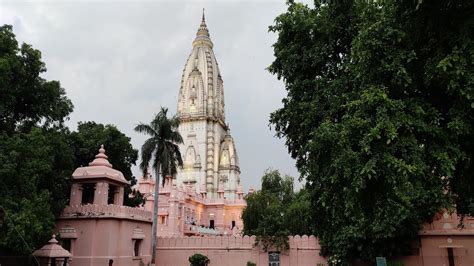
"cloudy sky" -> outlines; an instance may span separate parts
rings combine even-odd
[[[202,8],[206,9],[206,20],[224,82],[227,121],[237,145],[242,172],[241,177],[245,190],[250,186],[260,187],[260,178],[265,170],[270,167],[278,169],[283,173],[298,176],[294,163],[288,154],[283,140],[277,139],[269,128],[268,123],[269,114],[281,106],[281,100],[285,95],[284,84],[265,70],[273,60],[272,44],[276,41],[276,35],[268,32],[268,26],[272,24],[275,17],[286,10],[285,1],[214,1],[208,2],[182,1],[66,1],[28,2],[0,0],[0,24],[11,24],[19,41],[28,43],[41,51],[48,70],[44,77],[60,81],[75,106],[68,125],[75,130],[78,121],[93,121],[106,124],[113,124],[132,139],[132,143],[138,150],[146,137],[133,132],[133,127],[139,122],[149,122],[161,106],[166,106],[175,114],[182,70],[192,47],[192,43],[201,20]],[[141,176],[136,167],[134,173]]]

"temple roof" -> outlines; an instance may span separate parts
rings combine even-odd
[[[112,164],[109,162],[103,145],[100,146],[99,153],[95,157],[95,158],[89,165],[89,166],[77,168],[72,175],[74,180],[97,179],[110,179],[110,180],[125,184],[130,184],[130,182],[125,179],[122,172],[119,171],[112,168]]]
[[[72,257],[72,254],[63,248],[59,245],[58,246],[58,241],[56,240],[55,235],[53,235],[51,240],[48,241],[48,244],[44,245],[42,248],[37,250],[33,252],[33,256],[39,257],[54,258],[68,258]]]
[[[192,51],[185,64],[182,76],[181,84],[178,101],[178,116],[181,120],[190,119],[206,119],[210,118],[214,120],[220,121],[223,126],[225,126],[224,104],[224,95],[223,82],[215,55],[213,50],[213,46],[203,13],[202,19],[194,40],[192,44]]]
[[[210,35],[207,26],[205,22],[205,18],[204,9],[203,11],[201,23],[196,34],[196,37],[194,41],[193,42],[193,47],[201,45],[208,46],[211,48],[213,47],[213,44],[210,38]]]

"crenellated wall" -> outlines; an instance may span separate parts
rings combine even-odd
[[[254,247],[255,240],[255,236],[245,236],[241,237],[225,236],[218,236],[214,237],[202,237],[158,238],[157,247],[157,265],[162,266],[189,266],[188,258],[194,254],[199,253],[207,256],[210,260],[210,266],[235,266],[245,265],[249,261],[253,262],[259,265],[269,265],[269,259],[268,252],[264,252],[260,247]],[[320,256],[319,257],[320,247],[317,240],[314,236],[309,236],[303,235],[302,237],[298,236],[289,236],[290,250],[280,253],[281,265],[286,265],[315,266],[319,263],[326,265],[326,259]]]
[[[474,217],[464,217],[463,223],[460,223],[460,218],[455,214],[444,212],[436,216],[434,222],[424,225],[419,234],[419,242],[413,245],[413,255],[396,258],[387,258],[387,261],[400,262],[405,266],[449,266],[450,255],[455,266],[474,266]],[[230,236],[218,236],[214,237],[200,237],[158,238],[157,258],[159,266],[189,266],[188,258],[196,252],[208,256],[211,266],[230,266],[245,265],[249,260],[259,265],[269,265],[269,254],[258,247],[254,247],[255,236],[234,237]],[[320,247],[318,240],[313,236],[289,236],[290,249],[280,254],[280,266],[327,266],[327,260],[319,255]],[[375,264],[375,257],[373,263],[358,263],[357,266],[366,266]]]

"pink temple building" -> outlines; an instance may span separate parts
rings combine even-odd
[[[191,184],[185,185],[182,184],[178,187],[173,183],[171,178],[167,178],[165,184],[160,188],[158,208],[158,229],[157,236],[162,237],[200,236],[221,235],[235,236],[240,235],[243,228],[243,223],[241,218],[241,214],[246,205],[243,195],[242,186],[238,187],[235,197],[232,199],[225,199],[223,185],[221,184],[218,194],[218,198],[211,199],[207,197],[206,191],[203,187],[199,194]],[[145,194],[147,200],[145,204],[144,209],[152,211],[153,207],[153,197],[151,196],[154,191],[155,182],[150,176],[139,181],[138,187],[140,192]]]
[[[159,193],[159,213],[158,236],[224,235],[239,235],[243,228],[241,213],[246,205],[240,181],[240,166],[235,142],[231,135],[229,126],[225,119],[224,88],[223,81],[213,49],[213,44],[203,15],[202,20],[192,45],[192,50],[184,66],[178,98],[177,115],[180,121],[178,131],[183,139],[180,149],[184,163],[183,168],[179,169],[175,179],[168,178]],[[152,210],[153,202],[154,182],[151,177],[146,177],[138,183],[138,190],[147,196],[146,210]]]
[[[95,158],[88,166],[78,168],[74,171],[69,204],[63,211],[56,223],[55,231],[59,236],[59,242],[63,248],[71,253],[71,265],[83,266],[92,265],[146,265],[151,260],[151,235],[152,213],[142,209],[123,206],[124,190],[124,185],[128,183],[121,172],[114,169],[107,159],[103,145]]]

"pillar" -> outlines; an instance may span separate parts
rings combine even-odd
[[[82,200],[82,186],[81,184],[73,183],[71,187],[70,200],[69,206],[77,205],[80,205]]]
[[[114,196],[114,203],[112,204],[121,206],[123,205],[124,197],[124,187],[122,186],[118,187],[116,187],[116,190]]]
[[[94,200],[94,204],[101,205],[107,205],[108,195],[108,190],[109,186],[108,183],[104,182],[99,182],[95,184]]]

